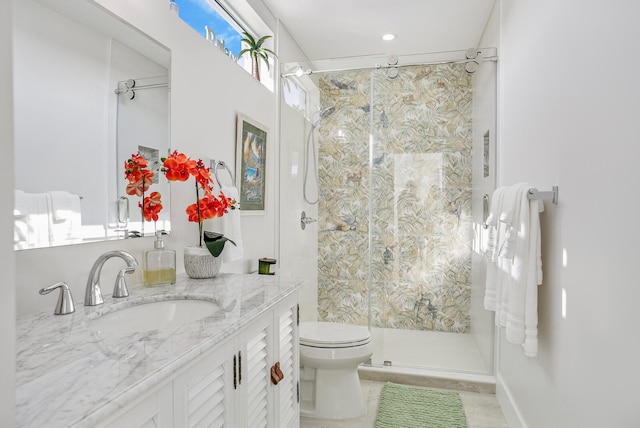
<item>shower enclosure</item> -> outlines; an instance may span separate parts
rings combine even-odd
[[[482,310],[483,266],[480,255],[484,236],[482,212],[483,194],[490,194],[495,184],[495,48],[416,57],[372,59],[367,67],[362,58],[353,59],[354,66],[325,62],[309,64],[286,64],[283,68],[283,99],[281,117],[281,191],[289,195],[305,194],[298,205],[318,223],[293,235],[285,225],[297,207],[295,202],[284,205],[281,217],[282,243],[296,239],[309,255],[315,253],[316,262],[298,259],[288,270],[307,276],[310,269],[317,273],[302,300],[303,318],[370,326],[375,350],[371,365],[446,370],[467,373],[492,374],[493,322],[490,312]],[[281,258],[287,258],[287,245],[281,245]]]

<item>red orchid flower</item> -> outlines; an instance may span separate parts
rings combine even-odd
[[[125,162],[124,166],[125,168],[125,175],[129,182],[134,182],[140,180],[140,175],[141,171],[146,169],[148,164],[147,160],[139,154],[132,154],[131,158]]]
[[[133,195],[142,196],[144,192],[148,190],[151,185],[154,174],[152,171],[146,169],[142,170],[133,171],[127,175],[130,181],[126,188],[126,193],[129,195]]]
[[[170,181],[187,181],[191,174],[191,170],[196,167],[196,161],[189,158],[184,154],[174,151],[163,161],[163,170],[167,179]]]
[[[162,159],[163,163],[161,170],[169,181],[187,181],[190,176],[194,176],[196,191],[196,203],[190,205],[186,208],[186,212],[189,222],[197,222],[199,226],[200,244],[202,246],[202,223],[204,220],[222,216],[230,209],[234,209],[236,201],[225,197],[221,191],[217,197],[213,193],[213,187],[214,183],[211,174],[210,168],[207,168],[201,159],[195,160],[176,150],[167,157]],[[204,196],[200,199],[200,192],[202,189]]]
[[[139,154],[132,154],[131,158],[124,162],[125,176],[129,183],[126,188],[126,194],[133,195],[141,196],[149,187],[151,185],[154,173],[148,169],[147,170],[148,161]]]
[[[144,195],[149,189],[153,182],[154,172],[148,169],[148,162],[140,153],[131,154],[131,158],[124,162],[125,176],[128,181],[125,192],[129,195],[141,196],[143,200],[137,204],[142,210],[143,217],[147,221],[157,221],[159,214],[163,207],[161,203],[161,195],[157,192],[153,192],[146,197]]]
[[[146,221],[158,221],[158,215],[163,207],[161,203],[161,196],[159,192],[153,192],[147,197],[145,197],[142,203],[139,203],[139,207],[143,208],[143,214]]]

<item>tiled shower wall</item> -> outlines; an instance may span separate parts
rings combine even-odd
[[[318,165],[320,186],[318,256],[318,310],[320,320],[362,325],[367,325],[369,316],[374,327],[455,332],[467,332],[469,324],[471,265],[472,101],[472,76],[465,71],[462,64],[402,67],[395,79],[387,77],[385,70],[341,72],[323,76],[319,82],[323,113],[317,128],[319,151]]]

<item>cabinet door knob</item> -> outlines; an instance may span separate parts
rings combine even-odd
[[[277,362],[271,367],[271,380],[274,385],[276,385],[284,378],[284,374],[283,373],[280,369],[280,364],[281,363]]]

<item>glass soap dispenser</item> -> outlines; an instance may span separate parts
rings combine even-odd
[[[146,251],[144,255],[143,266],[143,281],[144,285],[148,285],[175,284],[176,280],[176,254],[175,250],[167,249],[164,246],[164,242],[162,238],[162,232],[157,231],[153,250]]]

